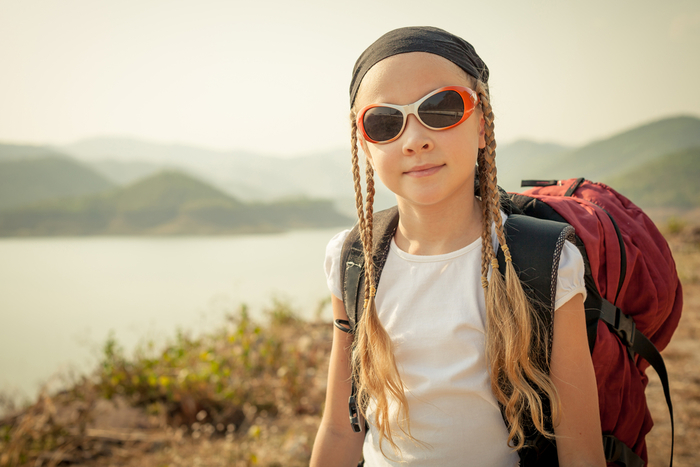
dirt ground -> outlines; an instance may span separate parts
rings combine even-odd
[[[684,307],[680,323],[669,346],[662,352],[670,380],[675,423],[674,466],[681,467],[685,466],[694,467],[700,466],[700,243],[694,234],[692,239],[681,237],[672,238],[670,242],[684,289]],[[661,384],[652,368],[646,371],[651,381],[646,391],[648,404],[656,424],[647,438],[650,467],[668,465],[670,454],[671,426]],[[695,234],[700,233],[696,226]]]

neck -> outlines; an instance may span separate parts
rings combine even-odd
[[[470,244],[480,237],[482,233],[482,216],[480,203],[472,192],[471,196],[462,196],[450,202],[435,206],[418,206],[408,203],[401,199],[398,200],[399,214],[399,223],[395,237],[395,241],[400,249],[410,254],[425,255],[435,255],[448,253],[464,247]]]

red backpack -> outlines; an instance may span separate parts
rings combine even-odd
[[[678,324],[682,308],[682,289],[668,244],[651,220],[637,206],[608,186],[579,178],[562,181],[524,181],[522,186],[536,186],[520,194],[508,194],[515,208],[528,216],[568,223],[575,228],[578,246],[584,256],[588,297],[585,304],[590,345],[597,381],[601,421],[608,462],[629,466],[646,464],[647,458],[645,439],[653,424],[646,402],[644,390],[648,382],[645,370],[651,363],[661,379],[670,413],[673,434],[673,414],[665,366],[659,352],[665,348]]]
[[[645,370],[651,364],[660,376],[671,418],[672,436],[671,466],[673,449],[673,414],[666,369],[659,351],[666,347],[679,322],[682,306],[682,290],[668,244],[653,223],[638,207],[606,185],[579,179],[560,181],[523,181],[523,186],[537,186],[521,194],[502,194],[503,208],[510,215],[504,227],[514,264],[537,312],[548,327],[551,337],[556,279],[560,254],[565,239],[574,239],[584,259],[587,296],[585,304],[588,339],[597,380],[600,414],[606,459],[609,465],[641,467],[647,463],[645,436],[654,425],[646,403],[644,391],[648,381]],[[349,321],[336,320],[335,326],[352,334],[361,317],[364,298],[364,257],[358,226],[354,226],[343,246],[341,275],[343,298]],[[375,283],[379,283],[391,240],[398,224],[398,210],[394,208],[374,214]],[[527,447],[518,451],[521,466],[558,466],[556,444],[529,428],[525,442]],[[351,423],[355,432],[361,432],[353,383],[349,406]],[[498,257],[501,271],[505,270],[503,252],[499,248]]]

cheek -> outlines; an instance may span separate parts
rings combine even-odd
[[[358,155],[360,160],[365,160],[367,164],[375,168],[374,161],[374,155],[377,151],[373,148],[368,147],[371,144],[361,139],[359,141],[360,145],[359,149],[360,151]]]
[[[458,127],[459,131],[453,133],[449,130],[445,132],[444,136],[438,144],[441,142],[443,147],[450,151],[456,151],[461,153],[467,151],[468,153],[477,152],[479,148],[483,147],[482,144],[483,137],[479,133],[478,127],[466,121],[463,127]]]
[[[366,159],[368,164],[371,164],[372,168],[374,169],[375,175],[383,184],[387,185],[387,184],[391,185],[392,174],[396,171],[399,164],[396,159],[392,159],[392,156],[388,153],[375,147],[369,147],[369,152]]]
[[[485,137],[483,123],[483,118],[473,118],[477,115],[472,115],[469,120],[462,125],[465,128],[461,128],[460,134],[463,146],[472,149],[477,150],[485,147]]]
[[[370,152],[366,152],[367,157],[366,158],[367,163],[371,165],[374,170],[379,173],[385,169],[386,163],[386,158],[384,153],[376,148],[368,148]]]

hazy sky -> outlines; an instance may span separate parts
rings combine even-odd
[[[463,37],[472,43],[490,68],[497,138],[501,143],[523,138],[577,145],[645,122],[680,113],[700,116],[700,2],[696,1],[484,1],[390,0],[320,1],[34,0],[0,0],[0,142],[65,143],[92,136],[121,135],[162,142],[177,142],[221,149],[243,149],[286,156],[348,146],[348,83],[355,59],[369,44],[388,30],[407,25],[435,25]]]

